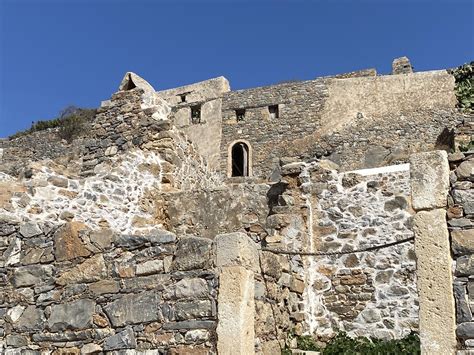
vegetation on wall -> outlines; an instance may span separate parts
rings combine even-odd
[[[474,60],[473,62],[467,63],[457,68],[450,70],[450,72],[455,78],[455,86],[456,94],[458,101],[458,105],[461,109],[466,111],[470,111],[474,110]]]
[[[49,129],[57,128],[59,137],[70,142],[75,138],[87,131],[88,124],[93,120],[96,114],[96,109],[90,109],[80,108],[73,106],[68,106],[60,112],[58,117],[50,120],[40,120],[32,123],[32,125],[29,129],[15,133],[14,135],[10,136],[10,139],[17,138],[34,132],[43,131]]]
[[[323,355],[377,355],[381,354],[392,355],[402,355],[407,354],[414,355],[421,354],[419,336],[413,332],[401,339],[385,340],[363,337],[351,338],[344,332],[339,332],[324,348],[320,348],[312,337],[308,336],[296,336],[290,335],[290,338],[296,338],[297,348],[300,350],[306,350],[319,351]],[[291,350],[287,348],[282,351],[282,355],[291,354]]]

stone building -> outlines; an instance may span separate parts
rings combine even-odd
[[[341,329],[351,336],[370,336],[383,339],[401,338],[412,331],[419,332],[424,354],[465,354],[474,347],[473,290],[473,152],[445,153],[471,140],[473,117],[456,109],[455,78],[445,70],[415,73],[406,57],[393,63],[393,74],[379,76],[372,70],[232,92],[228,81],[222,77],[160,92],[134,73],[127,73],[111,99],[103,102],[87,132],[71,142],[63,141],[54,129],[0,142],[0,352],[7,354],[253,354],[274,354],[296,347],[295,337],[310,335],[322,347]]]

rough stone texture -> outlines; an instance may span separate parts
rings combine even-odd
[[[453,280],[451,269],[452,260],[450,254],[449,236],[446,226],[444,209],[435,209],[431,211],[419,211],[414,218],[415,250],[417,257],[417,279],[420,307],[420,336],[422,351],[427,353],[452,354],[456,348],[456,337],[455,332],[456,322],[453,292],[445,292],[452,288]]]
[[[54,332],[62,331],[70,329],[72,330],[85,329],[92,325],[92,316],[95,309],[95,302],[88,299],[83,299],[74,302],[51,306],[51,314],[48,320],[48,326],[51,331]]]
[[[392,63],[392,73],[393,75],[402,74],[408,74],[413,73],[413,68],[409,60],[406,56],[398,58],[395,58]]]
[[[245,234],[241,233],[230,233],[228,234],[218,235],[215,239],[216,266],[220,267],[237,265],[245,267],[247,269],[258,273],[258,254],[254,241]]]
[[[217,333],[218,339],[217,349],[220,354],[250,354],[254,353],[254,291],[254,287],[253,272],[248,270],[241,266],[224,266],[219,274],[220,283],[218,299],[219,308]]]
[[[449,167],[447,157],[447,153],[444,151],[429,152],[416,154],[410,158],[411,172],[411,183],[413,208],[416,210],[444,208],[446,204],[449,186]]]

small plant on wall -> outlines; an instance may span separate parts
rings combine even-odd
[[[458,100],[458,107],[465,111],[474,111],[474,60],[473,62],[467,63],[457,68],[450,70],[450,72],[455,78],[455,86],[456,96]]]

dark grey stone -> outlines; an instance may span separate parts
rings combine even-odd
[[[53,265],[33,265],[29,266],[19,267],[14,270],[13,277],[12,281],[15,287],[36,286],[43,282],[48,281],[51,277],[53,273]]]
[[[127,327],[126,329],[119,333],[109,337],[105,338],[103,346],[103,349],[106,351],[124,349],[134,349],[137,345],[135,335],[131,327]]]
[[[452,227],[462,228],[466,228],[474,226],[473,222],[470,220],[466,218],[459,218],[457,219],[452,219],[448,221],[448,225]]]
[[[474,190],[460,190],[456,189],[453,193],[453,197],[455,202],[463,207],[465,214],[473,214],[474,212]]]
[[[23,331],[41,330],[43,327],[45,322],[45,318],[42,310],[30,304],[24,311],[18,321],[14,323],[14,327],[16,330]]]
[[[70,329],[72,330],[89,328],[92,324],[92,316],[95,311],[95,302],[89,299],[81,299],[74,302],[52,306],[50,316],[48,322],[49,327],[52,332],[56,332]]]
[[[135,324],[160,320],[162,317],[159,306],[160,302],[160,295],[153,291],[149,292],[143,292],[139,294],[129,294],[125,295],[106,306],[104,309],[111,322],[114,327],[119,327],[130,324]]]
[[[456,333],[457,337],[464,339],[469,338],[474,338],[474,322],[465,322],[463,323],[462,323],[457,326]]]
[[[456,264],[455,275],[458,276],[467,276],[474,275],[474,255],[465,255],[467,256],[462,256],[458,258],[457,257]]]
[[[20,234],[25,238],[29,238],[42,234],[41,230],[36,223],[30,222],[26,222],[28,223],[21,224],[19,230]]]
[[[170,330],[193,329],[215,329],[216,325],[216,321],[202,320],[189,320],[191,321],[172,322],[166,323],[163,325],[163,329],[166,330]]]
[[[16,226],[14,225],[2,222],[0,224],[0,236],[7,236],[16,232]]]
[[[135,249],[147,245],[152,246],[160,244],[173,243],[176,239],[176,235],[168,231],[157,229],[146,235],[141,236],[137,235],[128,235],[124,234],[116,236],[114,243],[116,246],[121,247],[127,249]]]
[[[453,287],[456,304],[456,320],[458,323],[463,322],[468,322],[472,320],[472,314],[470,308],[468,304],[466,292],[466,288],[465,284],[461,283],[454,283]]]
[[[210,300],[195,300],[197,301],[184,302],[180,302],[176,303],[175,308],[175,315],[177,320],[187,320],[191,319],[208,317],[212,316],[212,306]]]
[[[209,263],[209,255],[211,250],[212,240],[204,238],[192,237],[187,237],[179,240],[177,246],[175,257],[172,264],[172,270],[189,270],[205,268]]]
[[[33,342],[62,342],[75,341],[92,340],[94,336],[94,332],[89,329],[88,330],[78,331],[65,331],[57,333],[41,333],[37,332],[32,335]]]
[[[22,347],[28,345],[28,339],[26,336],[20,335],[7,335],[6,338],[6,344],[9,346],[18,347]]]

